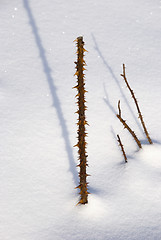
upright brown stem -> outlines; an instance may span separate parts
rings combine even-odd
[[[88,183],[87,182],[87,178],[88,174],[86,173],[87,161],[86,145],[87,145],[85,138],[87,135],[85,125],[87,125],[88,124],[86,120],[85,112],[86,108],[85,103],[85,91],[86,93],[85,86],[85,82],[83,70],[84,72],[85,68],[84,67],[86,64],[84,60],[84,52],[85,52],[83,39],[82,35],[75,40],[76,41],[77,49],[77,62],[75,62],[76,66],[76,71],[75,75],[77,76],[77,84],[74,88],[78,89],[78,94],[76,95],[77,99],[78,109],[77,114],[78,112],[78,124],[77,122],[78,128],[78,132],[77,130],[78,136],[78,142],[76,145],[78,148],[79,160],[80,162],[78,166],[80,167],[79,177],[80,181],[78,188],[80,189],[80,199],[79,204],[84,204],[88,203],[88,191],[87,187]]]
[[[120,75],[123,77],[123,78],[131,94],[136,106],[139,116],[140,120],[142,125],[147,138],[150,144],[154,144],[153,143],[150,137],[144,122],[143,117],[140,110],[138,103],[138,102],[133,91],[130,86],[126,77],[125,68],[125,64],[123,64],[123,74]]]

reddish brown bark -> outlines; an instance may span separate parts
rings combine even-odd
[[[139,118],[143,127],[145,133],[148,140],[150,144],[154,144],[153,143],[150,137],[146,127],[145,124],[144,119],[143,121],[143,116],[142,116],[140,108],[137,100],[135,96],[134,92],[131,88],[126,77],[125,68],[125,64],[123,64],[123,74],[120,75],[123,77],[123,78],[129,90],[134,101],[138,112]]]
[[[77,97],[78,111],[75,113],[78,113],[78,124],[77,122],[78,128],[78,132],[77,130],[78,136],[78,143],[74,146],[78,146],[79,163],[78,167],[80,168],[79,176],[79,180],[80,180],[78,188],[80,189],[80,199],[79,204],[84,204],[88,203],[88,190],[87,185],[88,185],[87,181],[87,177],[88,175],[86,171],[87,163],[87,159],[86,146],[87,144],[85,139],[87,135],[85,126],[88,124],[86,120],[85,112],[87,108],[85,105],[85,91],[86,93],[85,87],[85,83],[84,72],[85,68],[84,67],[86,64],[84,60],[84,53],[85,51],[84,46],[83,37],[79,37],[74,41],[76,41],[77,49],[77,62],[75,62],[76,66],[76,71],[75,75],[77,76],[77,85],[73,88],[77,88],[78,92],[76,96]]]

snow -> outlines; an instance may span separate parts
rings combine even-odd
[[[0,164],[0,240],[76,240],[117,240],[160,239],[161,231],[160,223],[161,219],[161,127],[160,123],[161,89],[160,79],[161,73],[160,43],[161,1],[139,0],[115,0],[111,1],[107,0],[69,0],[49,1],[23,0],[2,0],[0,11],[1,16],[0,27],[1,31],[0,44],[0,152],[1,159]],[[74,64],[76,57],[76,49],[74,41],[80,35],[84,35],[85,47],[88,51],[85,57],[87,63],[86,80],[87,97],[88,104],[87,119],[90,125],[88,129],[88,143],[89,181],[89,204],[81,206],[76,206],[79,198],[78,192],[75,188],[78,184],[77,149],[72,146],[76,144],[77,129],[76,122],[77,121],[75,100],[76,90],[72,88],[76,82]],[[141,127],[133,100],[121,76],[123,62],[126,66],[126,74],[130,84],[136,95],[147,127],[154,144],[149,145]],[[116,117],[118,100],[121,101],[122,116],[135,132],[142,143],[143,149],[139,150],[135,142]],[[117,133],[121,137],[129,162],[125,164],[116,137]]]

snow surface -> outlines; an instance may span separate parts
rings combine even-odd
[[[96,0],[40,0],[1,0],[0,13],[1,17],[0,26],[0,135],[0,240],[123,240],[157,240],[161,239],[161,125],[160,121],[161,115],[161,53],[161,1],[155,0],[104,0],[100,1]],[[76,141],[77,120],[75,99],[76,91],[72,88],[76,82],[74,65],[76,48],[73,40],[83,34],[87,49],[86,60],[87,64],[86,83],[88,107],[87,118],[90,125],[88,129],[88,141],[89,181],[89,204],[84,206],[76,206],[79,198],[77,190],[73,189],[78,185],[77,150],[72,148]],[[130,84],[137,96],[145,121],[154,144],[149,145],[144,134],[138,118],[136,108],[128,90],[121,77],[123,63],[126,63],[126,73]],[[143,149],[139,151],[135,142],[116,117],[117,109],[117,103],[120,98],[122,114],[143,144]],[[128,164],[124,164],[124,160],[116,139],[117,133],[121,136],[128,158]]]

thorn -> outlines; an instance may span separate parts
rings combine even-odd
[[[78,76],[79,74],[78,70],[74,75],[74,76]]]
[[[72,88],[72,89],[77,88],[78,90],[78,85],[77,85]]]
[[[86,90],[84,90],[84,93],[89,92]]]
[[[83,52],[89,52],[84,48],[83,48]]]
[[[75,98],[80,96],[80,93],[78,93],[75,97]]]
[[[84,125],[88,125],[89,126],[88,122],[85,120],[84,123]]]
[[[72,147],[78,147],[79,146],[78,142],[77,144]]]
[[[90,175],[90,174],[86,174],[87,177],[92,175]]]

